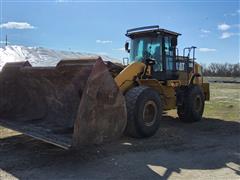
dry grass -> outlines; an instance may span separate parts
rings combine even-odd
[[[236,84],[232,83],[228,84],[229,83],[211,83],[210,86],[210,93],[211,97],[209,102],[206,102],[204,116],[206,117],[217,118],[227,120],[239,120],[240,118],[240,84]]]

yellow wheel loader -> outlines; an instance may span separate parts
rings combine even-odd
[[[127,30],[126,36],[131,40],[125,44],[126,51],[130,53],[130,58],[125,59],[124,64],[109,62],[105,62],[100,58],[86,58],[71,60],[62,60],[54,67],[32,67],[29,62],[7,63],[0,73],[0,125],[12,129],[41,140],[54,144],[63,148],[78,148],[85,145],[104,143],[118,138],[124,133],[129,136],[138,138],[149,137],[155,134],[159,127],[162,117],[162,112],[168,110],[176,108],[180,120],[186,122],[201,121],[204,108],[204,102],[209,99],[209,83],[203,83],[202,67],[195,62],[195,47],[185,48],[181,57],[177,48],[177,39],[180,34],[175,32],[159,28],[159,26],[148,26]]]

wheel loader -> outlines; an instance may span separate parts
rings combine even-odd
[[[201,120],[204,109],[204,102],[209,99],[209,83],[203,83],[202,68],[195,60],[195,47],[185,47],[181,56],[177,47],[177,39],[180,34],[169,30],[159,28],[159,26],[148,26],[127,30],[126,36],[130,39],[125,45],[125,49],[131,55],[123,63],[105,62],[100,57],[96,58],[66,59],[62,60],[54,67],[34,67],[28,62],[6,63],[0,74],[0,125],[23,133],[30,136],[58,146],[67,149],[108,142],[118,138],[124,134],[137,138],[143,138],[153,136],[160,127],[163,111],[177,109],[179,120],[185,122],[195,122]]]

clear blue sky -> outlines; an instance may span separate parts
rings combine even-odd
[[[239,62],[240,20],[240,8],[239,1],[212,1],[208,0],[204,1],[156,1],[123,1],[113,2],[103,1],[99,2],[95,1],[88,2],[78,1],[39,1],[1,0],[1,42],[4,40],[5,34],[8,34],[9,43],[14,44],[30,46],[40,46],[54,49],[101,53],[114,57],[120,58],[128,56],[122,49],[127,38],[125,36],[126,29],[140,26],[153,25],[160,25],[160,27],[175,31],[182,34],[179,39],[179,47],[189,46],[194,45],[198,47],[197,56],[199,62],[206,64],[213,62],[230,62],[234,63]]]

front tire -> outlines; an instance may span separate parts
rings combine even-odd
[[[162,108],[161,99],[159,93],[151,88],[143,86],[139,86],[131,89],[127,92],[125,96],[127,108],[127,118],[128,116],[127,126],[125,130],[125,134],[131,137],[133,137],[140,138],[153,136],[159,128],[160,123],[162,116]]]
[[[180,120],[184,122],[196,122],[201,120],[204,109],[204,103],[205,105],[204,98],[204,94],[201,88],[197,85],[192,85],[187,88],[184,91],[183,96],[184,94],[183,100],[183,104],[178,106],[177,109],[178,115]]]

